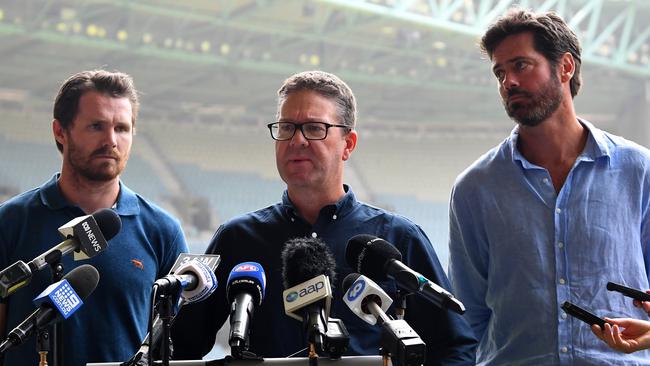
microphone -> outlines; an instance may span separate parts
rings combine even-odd
[[[395,280],[399,286],[411,293],[415,293],[441,308],[451,310],[462,315],[465,311],[464,305],[449,292],[431,281],[419,273],[411,269],[401,262],[402,255],[393,245],[382,239],[371,235],[361,234],[355,236],[349,240],[346,249],[346,260],[350,266],[360,273],[365,275],[374,280],[379,281],[384,280],[388,277]]]
[[[214,271],[216,265],[212,268],[203,262],[198,260],[193,260],[181,265],[175,272],[155,281],[153,286],[157,288],[158,295],[179,293],[185,303],[192,303],[201,301],[207,299],[216,289],[218,284]]]
[[[68,318],[82,305],[84,300],[93,292],[97,285],[99,280],[99,273],[93,266],[85,264],[74,269],[64,276],[62,280],[49,286],[40,294],[32,302],[40,307],[30,315],[9,333],[6,339],[0,346],[0,353],[4,353],[8,349],[14,346],[21,344],[33,334],[35,330],[41,329],[55,322]]]
[[[369,324],[374,325],[379,321],[380,325],[391,319],[385,313],[394,301],[383,291],[384,290],[368,277],[355,273],[351,273],[343,279],[342,286],[345,292],[343,299],[346,304],[356,315]]]
[[[58,230],[62,236],[66,239],[54,247],[32,260],[27,264],[22,261],[18,261],[6,268],[0,272],[0,297],[6,298],[18,289],[23,287],[29,283],[33,272],[41,270],[51,263],[55,263],[63,256],[74,251],[74,260],[89,259],[108,247],[107,241],[114,237],[121,230],[121,221],[118,215],[110,209],[101,209],[90,215],[80,216],[61,226]]]
[[[245,262],[235,266],[230,272],[226,291],[228,300],[231,304],[229,344],[231,348],[231,352],[232,356],[239,359],[243,358],[245,352],[249,347],[249,328],[252,321],[254,309],[262,304],[265,294],[266,278],[264,270],[260,264],[255,262]]]
[[[342,287],[345,292],[343,299],[346,304],[355,314],[368,323],[373,325],[379,322],[382,328],[381,344],[384,352],[390,354],[393,359],[393,365],[399,366],[404,365],[421,365],[425,362],[426,350],[426,345],[406,321],[401,319],[393,320],[385,312],[392,303],[392,299],[371,279],[357,273],[350,273],[343,281]]]
[[[147,333],[138,350],[129,360],[121,364],[123,366],[138,366],[146,362],[150,352],[155,353],[160,342],[163,337],[163,320],[157,315],[152,321],[150,333]],[[170,270],[170,275],[181,272],[186,273],[188,264],[194,262],[199,262],[203,265],[208,267],[213,273],[220,263],[220,255],[198,254],[180,253]],[[194,298],[193,294],[196,290],[189,292],[182,291],[177,306],[179,310],[184,304],[194,302],[201,301],[203,296],[199,298]],[[163,277],[163,285],[171,286],[180,284],[175,281],[182,281],[172,276],[171,278]],[[217,282],[215,276],[214,287],[204,284],[208,288],[212,288],[211,293],[217,288]],[[177,289],[169,292],[172,293],[179,291],[181,289]],[[182,278],[188,282],[192,282],[192,280],[187,281],[186,277]],[[175,317],[171,319],[172,324]]]
[[[308,342],[320,351],[325,351],[325,341],[332,294],[330,282],[334,280],[335,274],[334,270],[336,266],[333,256],[326,244],[317,238],[306,237],[292,239],[286,242],[281,254],[282,262],[282,276],[285,290],[283,294],[285,313],[289,316],[302,321],[307,333]]]

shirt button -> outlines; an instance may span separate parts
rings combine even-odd
[[[564,283],[565,285],[565,281],[566,282],[564,278],[560,278],[559,281],[559,283],[563,285]]]
[[[562,347],[561,350],[562,353],[566,353],[568,352],[568,348],[566,347]]]
[[[291,222],[295,222],[295,218],[291,217],[290,221],[291,219]]]
[[[316,232],[312,232],[311,236],[314,238],[318,237],[317,236],[317,233]]]
[[[547,184],[549,180],[547,179],[549,178],[543,178],[542,182],[543,180],[543,183]]]
[[[559,242],[558,245],[559,248],[563,248],[564,247],[564,243],[563,242]]]
[[[562,319],[566,319],[567,318],[567,314],[566,313],[562,313],[561,315]]]
[[[332,217],[333,220],[336,220],[337,219],[337,215],[335,213]]]
[[[559,208],[556,208],[555,212],[558,214],[559,214],[563,211]]]

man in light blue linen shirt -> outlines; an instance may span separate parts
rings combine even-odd
[[[537,14],[514,8],[489,28],[481,40],[481,47],[490,59],[506,112],[517,124],[509,137],[480,158],[458,177],[450,198],[450,276],[454,290],[467,307],[466,316],[480,341],[477,356],[477,365],[650,365],[650,355],[647,351],[626,355],[611,350],[593,335],[588,325],[564,313],[559,306],[565,301],[570,301],[591,310],[600,316],[641,318],[646,314],[619,294],[608,293],[605,286],[609,280],[635,288],[649,288],[648,279],[650,228],[650,152],[636,144],[600,130],[576,115],[572,99],[580,89],[580,47],[577,37],[560,17],[552,13]]]

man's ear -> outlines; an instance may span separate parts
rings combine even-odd
[[[55,140],[57,142],[62,145],[66,145],[64,144],[66,137],[65,131],[64,129],[60,122],[56,119],[55,118],[52,122],[52,129]]]
[[[352,153],[356,146],[358,137],[356,130],[352,130],[346,134],[344,138],[345,140],[346,145],[342,157],[344,161],[347,161],[350,157]]]
[[[572,78],[575,72],[575,60],[572,55],[567,51],[560,60],[559,64],[560,78],[561,82],[569,82]]]

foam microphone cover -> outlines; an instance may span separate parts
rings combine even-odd
[[[334,283],[336,263],[331,252],[325,243],[317,238],[306,237],[290,239],[286,242],[281,254],[282,262],[282,272],[283,284],[285,288],[289,288],[323,274],[329,277],[330,283]]]
[[[342,282],[342,290],[345,294],[348,290],[351,286],[361,275],[358,273],[351,273],[346,276]]]
[[[92,214],[102,234],[107,241],[113,238],[121,229],[121,220],[118,214],[112,210],[107,208],[105,208],[97,211]]]
[[[346,249],[346,260],[348,265],[360,273],[376,281],[382,281],[387,279],[386,265],[391,260],[396,260],[401,261],[402,256],[398,249],[391,244],[384,240],[375,236],[366,234],[361,234],[353,237],[349,240]]]
[[[100,275],[96,268],[89,264],[85,264],[75,268],[68,273],[63,278],[67,280],[71,286],[82,300],[86,299],[95,289],[99,281]]]

